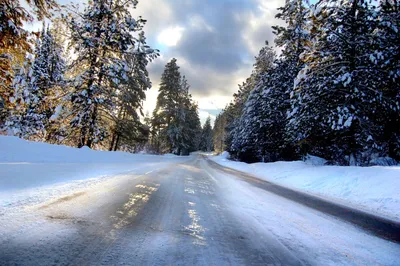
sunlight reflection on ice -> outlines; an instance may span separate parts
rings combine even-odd
[[[207,244],[206,242],[206,238],[204,236],[204,232],[207,230],[201,226],[199,222],[200,218],[195,209],[188,209],[188,214],[191,219],[191,224],[188,224],[190,225],[184,227],[185,231],[189,232],[189,235],[195,238],[192,243],[196,245],[201,245],[203,246]],[[189,206],[194,207],[196,204],[192,202],[188,202]]]
[[[185,191],[187,193],[191,194],[195,194],[195,193],[194,189],[189,188],[185,188],[184,192]]]
[[[114,222],[112,226],[113,228],[110,233],[110,238],[115,240],[117,230],[131,223],[138,212],[149,200],[153,192],[157,191],[160,184],[153,184],[149,185],[143,184],[139,184],[135,187],[141,190],[140,191],[130,194],[128,201],[117,211],[116,215],[110,217]]]

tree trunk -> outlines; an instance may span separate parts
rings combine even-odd
[[[90,149],[93,143],[94,134],[94,130],[97,117],[97,104],[94,105],[94,110],[92,112],[90,121],[89,132],[87,140],[87,144],[86,144]]]
[[[77,147],[80,148],[84,146],[86,141],[86,126],[82,127],[81,129],[79,141]]]
[[[121,118],[121,115],[123,111],[123,109],[122,107],[119,111],[117,116],[117,120],[115,128],[113,132],[112,139],[109,149],[109,151],[113,151],[115,148],[113,147],[115,147],[118,134],[118,129]]]
[[[114,130],[111,143],[109,149],[109,151],[113,151],[116,140],[116,133]]]
[[[120,134],[118,134],[116,139],[115,144],[114,151],[118,151],[117,150],[119,147],[120,138]]]

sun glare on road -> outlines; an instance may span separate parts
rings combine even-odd
[[[139,210],[148,202],[152,194],[153,193],[158,190],[159,184],[153,184],[149,185],[143,184],[139,184],[135,187],[139,189],[139,192],[132,193],[129,197],[128,201],[126,202],[120,210],[118,210],[116,215],[111,217],[114,221],[113,227],[116,229],[120,229],[125,226],[129,224],[133,221],[133,218],[137,215]]]
[[[187,212],[191,220],[191,223],[187,226],[184,227],[185,231],[189,232],[190,236],[194,237],[193,244],[198,245],[206,245],[206,239],[204,236],[204,232],[207,230],[201,226],[200,221],[200,217],[197,212],[196,213],[195,206],[196,204],[192,202],[188,202],[188,205],[191,207]]]

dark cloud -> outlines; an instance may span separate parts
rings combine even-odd
[[[194,95],[202,97],[202,96],[223,95],[227,95],[231,96],[233,92],[237,90],[237,86],[241,81],[243,77],[247,77],[250,73],[251,69],[247,64],[243,64],[243,66],[248,66],[237,70],[224,74],[219,71],[212,69],[205,69],[201,67],[189,68],[182,68],[182,73],[184,73],[188,80],[191,85],[191,91]]]
[[[231,36],[220,36],[220,33],[206,30],[201,30],[197,29],[186,33],[179,44],[174,50],[177,55],[185,58],[190,64],[214,69],[222,74],[226,74],[236,70],[241,67],[242,61],[239,52],[246,46],[240,40],[236,40]]]
[[[273,35],[270,26],[277,24],[274,16],[277,7],[283,4],[284,0],[142,0],[134,12],[149,20],[145,29],[150,46],[161,49],[162,56],[149,66],[149,70],[154,89],[158,87],[163,68],[170,59],[177,58],[182,72],[187,78],[191,86],[191,92],[195,97],[230,96],[237,90],[237,85],[246,79],[251,72],[254,58],[267,39],[273,45]],[[157,36],[165,29],[179,27],[183,28],[182,36],[175,46],[168,46],[158,42]]]
[[[246,45],[245,40],[241,38],[242,33],[246,26],[239,18],[241,13],[245,14],[246,10],[250,10],[255,7],[247,4],[246,1],[196,1],[192,11],[196,11],[195,16],[202,21],[194,21],[187,26],[184,34],[180,42],[171,52],[183,56],[191,65],[195,65],[210,68],[223,74],[229,74],[243,66],[243,59],[249,55]],[[202,22],[206,25],[195,25]]]

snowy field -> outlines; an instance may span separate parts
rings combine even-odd
[[[144,174],[157,168],[179,161],[184,161],[188,158],[171,155],[159,156],[127,153],[123,152],[115,152],[97,151],[86,148],[79,149],[60,145],[52,145],[44,143],[26,141],[16,137],[0,136],[0,214],[8,208],[37,203],[96,184],[114,175],[125,173]]]
[[[304,162],[300,161],[290,162],[260,163],[248,164],[241,162],[232,161],[228,159],[229,154],[225,152],[218,156],[209,156],[212,160],[224,166],[248,173],[264,180],[268,181],[300,191],[305,192],[345,205],[363,210],[377,215],[386,217],[397,221],[400,220],[400,166],[382,167],[384,166],[363,167],[323,166],[315,159]]]

